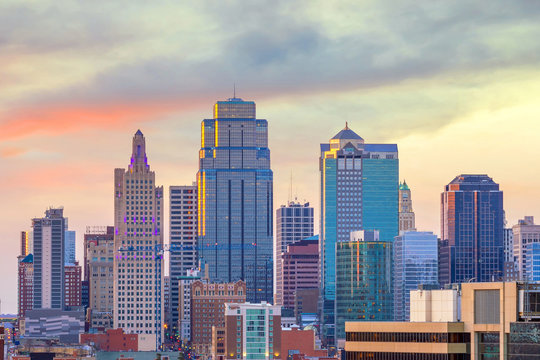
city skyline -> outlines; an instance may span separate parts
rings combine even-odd
[[[206,2],[186,8],[179,4],[161,8],[137,4],[124,11],[112,3],[100,14],[87,8],[58,7],[54,24],[44,21],[51,9],[43,3],[32,10],[8,1],[0,5],[0,29],[6,36],[0,75],[5,82],[0,90],[0,150],[2,199],[0,241],[6,252],[0,270],[4,275],[0,281],[2,312],[16,313],[16,276],[20,231],[31,230],[31,218],[42,216],[44,208],[63,205],[72,229],[77,232],[77,259],[82,263],[82,239],[86,226],[114,224],[111,180],[115,167],[125,163],[125,150],[133,133],[140,127],[152,149],[152,166],[168,197],[168,185],[190,185],[195,179],[200,137],[200,119],[211,117],[211,103],[231,96],[236,81],[239,97],[255,101],[268,123],[274,175],[274,209],[287,202],[291,168],[293,172],[295,193],[315,207],[315,219],[319,218],[318,145],[348,124],[369,142],[398,144],[400,155],[400,181],[405,179],[413,191],[416,228],[440,235],[439,203],[444,184],[460,173],[486,174],[499,183],[505,195],[505,211],[509,227],[527,215],[539,217],[540,188],[537,184],[540,168],[533,163],[540,154],[537,144],[539,106],[536,102],[540,81],[538,42],[537,4],[491,4],[490,9],[468,3],[418,5],[414,7],[344,3],[343,9],[332,9],[316,3],[293,11],[294,5],[276,4],[262,16],[256,7],[237,5],[212,9]],[[206,28],[215,20],[232,28],[218,34],[215,27]],[[234,21],[237,11],[248,15],[246,21]],[[18,33],[12,30],[23,24],[32,31]],[[191,15],[190,21],[177,21],[181,12]],[[61,23],[73,25],[78,31],[65,31]],[[136,15],[143,10],[150,18],[145,22]],[[114,19],[114,11],[123,13],[122,19]],[[191,37],[194,28],[201,32]]]

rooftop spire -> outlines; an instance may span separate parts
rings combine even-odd
[[[134,172],[143,171],[148,168],[147,161],[145,143],[145,139],[143,134],[139,128],[135,134],[133,138],[132,147],[132,154],[130,167]]]
[[[349,130],[348,126],[348,122],[346,120],[346,124],[344,130]]]

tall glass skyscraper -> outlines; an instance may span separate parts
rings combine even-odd
[[[244,101],[238,98],[232,98],[225,101],[218,101],[214,107],[214,118],[203,120],[201,126],[201,149],[199,153],[199,171],[197,175],[198,215],[198,254],[204,266],[208,268],[208,273],[211,281],[220,282],[233,282],[241,279],[245,281],[247,286],[247,301],[251,302],[272,301],[273,279],[272,249],[273,245],[273,174],[270,168],[270,151],[268,147],[268,121],[256,118],[256,107],[254,101]]]
[[[379,231],[356,231],[351,233],[349,241],[337,242],[336,259],[336,339],[345,339],[345,321],[392,321],[394,316],[393,311],[392,282],[392,242],[379,240]]]
[[[418,285],[438,285],[438,245],[437,236],[430,232],[405,231],[395,238],[394,245],[393,269],[394,295],[394,321],[408,321],[410,318],[410,291],[418,289]]]
[[[473,282],[487,282],[500,280],[503,276],[503,231],[504,225],[503,192],[499,190],[499,185],[486,175],[459,175],[446,186],[444,191],[441,195],[441,238],[439,246],[439,282],[441,286],[451,283]]]
[[[320,168],[321,182],[320,252],[321,266],[321,307],[322,337],[332,346],[335,335],[335,313],[336,277],[336,243],[350,240],[350,232],[360,230],[379,230],[380,240],[391,242],[398,233],[398,189],[399,167],[397,144],[365,144],[362,138],[346,126],[326,144],[321,144]]]

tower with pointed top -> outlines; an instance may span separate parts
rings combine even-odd
[[[161,345],[163,338],[163,200],[163,187],[155,186],[155,173],[151,171],[147,160],[145,138],[139,129],[132,139],[132,155],[127,169],[115,169],[114,186],[115,223],[114,248],[114,328],[123,328],[126,333],[141,334],[156,341],[156,349]]]
[[[399,232],[404,231],[415,230],[415,214],[413,210],[412,205],[411,190],[404,179],[403,183],[400,182],[399,187]]]
[[[336,295],[340,290],[340,284],[336,284],[336,246],[338,242],[350,241],[351,232],[362,230],[377,230],[381,241],[390,242],[398,235],[398,153],[396,144],[366,144],[362,138],[347,126],[347,125],[327,143],[321,144],[320,166],[321,200],[320,226],[321,296],[320,307],[321,313],[322,335],[328,345],[334,344],[336,332],[335,323]]]
[[[202,263],[207,269],[211,281],[228,283],[243,279],[247,283],[247,302],[273,301],[273,175],[270,165],[270,151],[268,147],[268,121],[256,118],[255,103],[237,98],[232,98],[225,101],[218,101],[214,106],[214,118],[203,120],[201,126],[201,148],[199,154],[199,170],[197,176],[198,216],[198,254]]]

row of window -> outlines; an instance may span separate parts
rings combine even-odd
[[[399,353],[367,352],[347,352],[345,359],[348,360],[471,360],[470,354],[445,354],[423,353]]]
[[[426,343],[470,343],[470,333],[418,333],[396,332],[346,332],[346,341],[373,342],[387,342]]]

